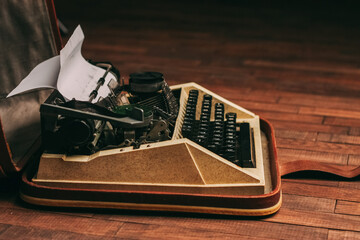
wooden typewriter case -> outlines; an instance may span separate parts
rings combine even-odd
[[[281,207],[280,175],[276,153],[274,133],[270,124],[265,120],[194,83],[188,83],[171,87],[179,96],[180,110],[171,140],[141,145],[138,150],[131,147],[107,150],[84,156],[69,156],[58,154],[44,154],[38,159],[34,160],[23,176],[23,184],[21,190],[21,198],[29,203],[50,206],[108,208],[173,211],[258,216],[274,213]],[[190,140],[182,137],[181,132],[187,98],[191,89],[199,90],[199,99],[205,94],[213,95],[213,105],[218,102],[223,103],[225,107],[225,112],[237,112],[237,122],[249,122],[254,136],[256,168],[242,168],[219,156]]]

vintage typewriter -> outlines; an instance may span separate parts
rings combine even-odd
[[[107,63],[93,63],[106,70],[104,76],[98,80],[97,87],[90,93],[88,101],[67,100],[55,90],[41,107],[42,140],[44,151],[40,159],[37,171],[32,181],[41,186],[134,191],[148,191],[186,193],[245,195],[256,195],[269,193],[272,189],[266,136],[260,131],[259,117],[194,83],[183,84],[169,87],[162,73],[154,72],[141,72],[130,74],[126,85],[115,67]],[[102,87],[109,88],[110,92],[106,97],[97,97],[97,91]],[[113,79],[104,87],[104,78],[108,74],[113,74]]]

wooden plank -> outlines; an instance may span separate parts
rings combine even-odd
[[[328,152],[321,152],[315,151],[303,150],[288,148],[283,148],[279,146],[278,149],[278,156],[280,160],[281,163],[290,162],[298,160],[311,160],[319,162],[330,163],[338,164],[343,165],[347,165],[348,160],[348,156],[347,154],[343,154]]]
[[[21,211],[25,207],[33,206],[32,205],[25,203],[21,200],[19,199],[18,194],[18,189],[15,191],[8,192],[0,191],[0,211],[6,209],[16,209]],[[93,217],[94,213],[88,212],[85,210],[81,209],[65,208],[61,208],[61,210],[57,209],[59,208],[53,208],[55,209],[51,209],[51,213],[55,214],[79,216],[84,217],[90,218]]]
[[[327,186],[313,185],[309,186],[308,184],[291,182],[284,182],[282,185],[282,189],[284,193],[297,195],[317,197],[324,198],[342,200],[358,202],[360,201],[360,189],[352,188],[340,188],[332,186]]]
[[[331,139],[334,134],[328,133],[318,133],[317,137],[317,141],[330,142],[331,142]],[[347,135],[342,135],[345,136]]]
[[[300,183],[302,184],[313,185],[328,186],[337,187],[339,186],[339,182],[332,180],[320,179],[316,178],[312,179],[304,178],[294,178],[282,177],[282,182],[287,182]],[[315,175],[314,177],[316,177]],[[310,187],[312,186],[308,186]]]
[[[280,97],[279,102],[280,103],[292,104],[296,105],[314,107],[314,106],[326,108],[345,109],[352,110],[352,111],[356,110],[360,111],[360,104],[355,104],[359,102],[359,99],[355,97],[352,98],[348,97],[340,97],[326,96],[310,94],[293,94],[287,93]]]
[[[359,232],[349,231],[344,231],[334,230],[330,229],[328,235],[328,240],[340,240],[338,239],[347,240],[359,240],[360,238],[360,234]]]
[[[343,118],[360,119],[360,111],[356,111],[337,109],[328,108],[314,107],[300,107],[299,112],[301,114],[317,115],[324,116],[340,117]]]
[[[339,183],[339,187],[343,188],[356,189],[360,190],[360,186],[359,177],[357,178],[346,181],[340,181]]]
[[[360,127],[351,127],[349,131],[349,135],[356,136],[360,136]]]
[[[347,118],[333,117],[325,117],[324,124],[328,125],[341,126],[358,127],[360,127],[360,119]]]
[[[341,67],[337,66],[336,68],[331,68],[330,65],[322,66],[317,66],[305,64],[302,61],[301,63],[292,61],[293,62],[275,62],[259,60],[246,60],[245,64],[250,66],[267,67],[276,68],[287,69],[304,71],[321,72],[328,72],[344,74],[359,74],[360,72],[358,69],[349,67]],[[286,43],[282,45],[289,44],[290,43]],[[301,51],[298,47],[297,49]]]
[[[356,145],[341,144],[337,143],[319,142],[308,141],[304,140],[290,139],[277,138],[276,140],[278,148],[288,148],[290,149],[295,148],[305,150],[334,153],[355,154],[355,155],[360,154],[360,147]]]
[[[0,224],[0,236],[1,238],[2,233],[7,230],[10,226],[11,225],[5,224]]]
[[[275,103],[279,100],[277,96],[273,94],[269,94],[269,91],[254,91],[253,89],[249,88],[244,88],[243,86],[239,86],[235,88],[231,88],[225,85],[222,87],[219,85],[214,86],[214,84],[210,83],[206,84],[203,84],[204,87],[216,93],[221,96],[230,96],[235,100],[239,100],[256,102]]]
[[[338,200],[336,204],[335,213],[338,213],[352,215],[356,215],[360,216],[360,202],[352,202],[348,201]]]
[[[278,239],[276,238],[270,238],[254,236],[244,235],[240,233],[226,233],[219,231],[214,231],[209,229],[205,231],[200,229],[188,228],[180,228],[176,225],[168,226],[153,224],[131,223],[125,223],[117,233],[115,237],[119,237],[127,239],[137,238],[144,239],[206,239],[210,238],[221,239],[233,239],[245,237],[251,239],[263,240],[268,239]]]
[[[72,239],[87,239],[92,240],[99,239],[99,236],[90,234],[86,234],[76,233],[64,230],[60,230],[46,229],[46,224],[42,227],[35,227],[19,226],[4,224],[0,224],[0,239],[10,239],[14,240],[33,239],[45,239],[43,240],[52,239],[57,239],[61,240]],[[106,240],[115,239],[114,237],[101,236],[101,238]],[[1,231],[2,226],[7,226],[7,230]]]
[[[51,212],[38,211],[29,209],[13,209],[4,208],[0,213],[0,223],[7,224],[24,227],[45,228],[50,230],[61,231],[67,231],[77,233],[88,234],[102,236],[113,236],[118,230],[122,224],[121,222],[106,221],[106,220],[83,217],[65,215],[59,214],[55,214]]]
[[[319,133],[317,139],[319,141],[327,142],[342,143],[353,144],[360,145],[360,136],[353,136],[337,134],[321,133]]]
[[[240,106],[241,106],[251,111],[259,110],[268,111],[278,112],[293,113],[297,113],[298,111],[298,107],[296,106],[286,104],[268,103],[257,102],[243,101],[239,101],[230,97],[226,97],[231,101],[232,101]]]
[[[145,218],[140,216],[122,216],[114,215],[109,218],[114,221],[119,221],[127,223],[142,224],[149,228],[149,233],[145,233],[150,235],[152,231],[161,231],[157,236],[161,236],[167,232],[179,232],[187,236],[197,234],[203,234],[205,238],[210,235],[206,232],[217,234],[215,233],[220,233],[226,236],[236,235],[240,238],[247,236],[260,238],[291,239],[308,239],[315,236],[318,239],[326,239],[327,233],[326,229],[312,227],[291,225],[269,222],[261,222],[249,220],[247,218],[235,217],[217,217],[213,218],[201,217],[199,218],[195,216],[191,218],[178,217],[174,216],[170,217],[164,217],[160,216],[156,217],[149,217]],[[128,227],[125,225],[125,231],[132,231],[127,228],[138,228],[134,232],[140,234],[143,230],[139,230],[143,226],[133,225]],[[122,235],[122,227],[119,234]]]
[[[332,133],[343,134],[347,134],[349,130],[349,127],[339,126],[332,126],[319,124],[305,123],[299,123],[295,122],[287,121],[272,120],[271,122],[275,129],[283,129],[300,131],[313,132],[321,132]]]
[[[360,155],[349,155],[348,164],[348,165],[359,166],[360,166]]]
[[[280,223],[289,224],[293,224],[312,227],[327,228],[344,230],[353,231],[360,231],[360,218],[357,216],[344,215],[340,214],[318,212],[314,213],[313,211],[301,211],[282,208],[279,213],[269,218],[264,219],[264,221],[276,222]]]
[[[307,211],[320,212],[324,212],[333,213],[335,208],[336,202],[337,201],[333,199],[302,196],[290,194],[283,194],[283,199],[282,208],[283,208],[302,211],[302,210]]]
[[[308,115],[291,113],[282,113],[271,111],[273,112],[261,110],[256,110],[255,112],[256,114],[269,120],[283,120],[295,122],[312,123],[317,124],[321,124],[323,121],[323,117],[317,116]]]
[[[295,139],[312,141],[316,141],[318,133],[316,132],[298,131],[294,130],[280,129],[276,129],[275,135],[276,137],[285,138]]]

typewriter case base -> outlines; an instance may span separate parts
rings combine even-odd
[[[268,121],[261,119],[261,128],[267,139],[268,143],[267,150],[270,166],[271,181],[273,186],[271,192],[265,194],[255,195],[231,195],[184,193],[169,192],[116,190],[78,188],[76,185],[67,184],[62,187],[46,186],[38,184],[32,180],[37,169],[37,162],[35,159],[30,166],[28,166],[22,177],[22,184],[20,193],[20,197],[25,201],[32,204],[47,206],[94,208],[106,208],[123,209],[142,210],[165,211],[191,212],[202,213],[234,215],[255,216],[259,216],[268,215],[276,212],[281,207],[281,202],[280,177],[277,158],[276,154],[274,132]]]
[[[263,161],[257,160],[257,164],[262,163],[257,168],[248,170],[236,166],[221,158],[217,159],[213,157],[211,152],[191,141],[183,138],[171,140],[143,146],[135,151],[129,149],[131,166],[129,170],[123,167],[119,172],[126,176],[125,171],[131,171],[142,180],[139,184],[130,174],[126,177],[110,175],[117,172],[112,169],[116,163],[116,153],[119,149],[105,151],[89,161],[79,158],[66,161],[67,156],[56,155],[43,158],[39,166],[39,159],[35,159],[23,174],[20,197],[25,201],[35,205],[70,207],[102,208],[189,212],[218,214],[254,216],[268,215],[277,211],[281,204],[280,177],[273,128],[266,120],[260,119],[261,135],[261,152]],[[146,161],[162,164],[162,161],[168,161],[163,172],[160,167],[149,174],[150,178],[143,176],[145,170],[133,168],[141,168]],[[191,167],[184,171],[178,170],[181,163],[185,165],[194,162],[193,170],[199,173],[201,180],[191,173]],[[123,161],[127,150],[118,156],[119,165]],[[215,94],[208,92],[218,97],[219,101],[226,101],[231,106],[238,107]],[[192,83],[179,86],[194,86],[207,91],[196,84]],[[264,173],[257,178],[256,172],[260,168]],[[138,159],[135,155],[146,156],[146,159]],[[172,183],[172,174],[178,176]],[[73,168],[82,170],[77,172]],[[124,183],[124,178],[129,181]],[[189,182],[189,178],[194,182]]]

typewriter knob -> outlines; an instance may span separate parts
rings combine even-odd
[[[163,74],[158,72],[136,72],[138,73],[134,73],[130,74],[129,84],[130,86],[130,90],[135,93],[152,93],[156,92],[160,90],[164,82]]]
[[[86,119],[74,119],[66,125],[66,141],[67,139],[69,145],[76,146],[81,146],[88,143],[93,139],[94,127],[93,123]]]

